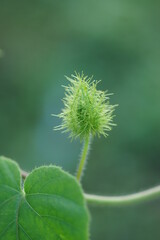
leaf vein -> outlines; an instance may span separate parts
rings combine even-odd
[[[75,226],[62,219],[61,218],[49,215],[42,215],[43,218],[51,218],[55,221],[58,220],[56,221],[61,222],[67,226],[69,226],[72,231],[73,231],[73,227],[74,227],[74,231],[77,232],[79,231],[75,228]]]
[[[19,240],[19,236],[18,225],[18,221],[19,215],[20,205],[22,201],[22,197],[20,197],[20,198],[17,205],[17,209],[16,213],[17,211],[16,218],[16,239]]]
[[[32,238],[27,234],[26,230],[23,230],[25,229],[21,226],[23,225],[18,224],[19,226],[27,237],[28,237],[28,239],[32,240]]]
[[[17,196],[20,194],[17,194],[15,195],[1,203],[0,206],[0,207],[4,206],[4,205],[12,200]]]
[[[19,193],[19,191],[15,188],[13,188],[7,185],[2,184],[1,183],[0,188],[2,187],[3,188],[7,188],[11,190]]]
[[[40,217],[42,216],[30,205],[30,204],[25,197],[25,200],[30,209],[37,215]]]
[[[2,238],[9,228],[15,221],[16,220],[12,221],[11,221],[4,230],[4,232],[3,230],[0,234],[0,240]]]
[[[26,196],[36,196],[40,195],[48,197],[46,196],[50,197],[54,197],[53,198],[57,197],[58,198],[62,198],[63,200],[71,202],[72,204],[77,206],[79,208],[83,207],[79,204],[70,199],[63,196],[62,195],[54,194],[39,193],[34,193],[32,194],[26,194]]]

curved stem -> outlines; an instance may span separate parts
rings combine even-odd
[[[85,164],[87,157],[89,149],[90,137],[89,135],[85,140],[84,142],[84,146],[82,152],[79,166],[77,172],[77,177],[78,181],[80,181],[85,165]]]
[[[160,198],[160,185],[155,187],[154,187],[147,190],[132,194],[121,196],[101,196],[89,194],[84,194],[84,196],[88,204],[94,205],[97,206],[116,206],[125,205],[134,204],[147,201],[152,200],[159,198]],[[24,180],[28,175],[28,173],[22,170],[21,169],[21,174]]]
[[[93,204],[97,206],[112,206],[125,205],[137,203],[143,202],[149,200],[153,200],[159,197],[160,197],[160,186],[158,186],[141,192],[128,195],[120,196],[114,196],[116,197],[108,196],[100,196],[88,194],[85,194],[85,198],[86,200],[89,204]]]

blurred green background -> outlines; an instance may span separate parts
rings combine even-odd
[[[59,124],[59,120],[50,116],[54,113],[59,113],[63,105],[61,101],[65,90],[60,86],[67,83],[63,75],[69,75],[75,71],[82,71],[89,76],[93,74],[94,78],[103,80],[99,85],[100,89],[115,93],[110,100],[112,104],[118,103],[115,121],[118,125],[110,134],[108,138],[94,139],[85,175],[82,182],[84,190],[90,193],[114,195],[131,193],[135,191],[139,191],[160,184],[160,55],[160,0],[137,0],[133,1],[125,0],[102,0],[98,1],[92,0],[73,1],[41,0],[0,0],[0,154],[15,159],[23,169],[30,170],[36,166],[50,163],[62,166],[66,170],[73,174],[75,173],[81,148],[79,141],[70,142],[66,135],[51,131],[53,127]],[[98,240],[160,240],[160,199],[148,203],[125,207],[109,207],[101,208],[91,207],[91,240]]]

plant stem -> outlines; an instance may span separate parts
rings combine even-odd
[[[84,194],[84,196],[88,204],[89,204],[97,206],[116,206],[133,204],[143,202],[160,198],[160,185],[155,187],[154,187],[144,191],[132,194],[121,196],[101,196],[89,194]],[[21,170],[21,174],[24,180],[28,175],[30,173],[24,172],[26,171]]]
[[[150,200],[150,201],[160,197],[160,186],[158,186],[141,192],[128,195],[120,196],[114,196],[116,197],[108,196],[100,196],[88,194],[85,194],[85,198],[88,203],[97,206],[112,206],[125,205],[137,203],[144,202]]]
[[[78,181],[80,181],[85,165],[85,164],[87,157],[89,149],[90,137],[89,135],[88,138],[87,136],[84,142],[84,146],[82,152],[80,161],[77,172],[77,177]]]

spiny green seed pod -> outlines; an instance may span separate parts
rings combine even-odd
[[[103,91],[97,90],[98,81],[92,80],[93,77],[89,78],[83,74],[76,74],[70,76],[73,78],[66,77],[69,82],[69,86],[64,86],[65,90],[65,96],[63,100],[64,106],[61,113],[57,116],[62,119],[62,124],[54,129],[57,130],[63,130],[63,132],[69,132],[71,138],[75,138],[79,137],[81,140],[85,139],[91,135],[93,136],[98,135],[98,136],[102,135],[107,136],[107,131],[110,131],[113,125],[113,113],[116,105],[110,105],[108,96],[112,94],[107,94],[107,91]]]

